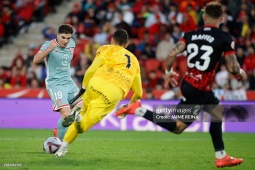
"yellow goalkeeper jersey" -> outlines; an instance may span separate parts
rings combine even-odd
[[[140,68],[139,63],[137,59],[131,52],[120,46],[114,45],[102,45],[97,51],[95,59],[100,57],[103,61],[102,65],[98,68],[93,76],[94,77],[99,77],[104,79],[112,83],[122,89],[124,93],[124,97],[126,96],[130,89],[134,80],[135,76],[139,76],[140,78]],[[139,84],[136,85],[139,86]]]

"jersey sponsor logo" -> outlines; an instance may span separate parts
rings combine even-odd
[[[130,78],[128,77],[123,73],[119,71],[116,71],[115,73],[124,80],[128,83],[130,84],[131,82]]]
[[[195,75],[194,73],[186,71],[186,73],[185,74],[193,79],[198,80],[196,81],[201,80],[202,80],[202,76],[203,78],[202,74],[199,74]]]
[[[61,71],[69,70],[67,69],[70,67],[56,67],[56,70]]]
[[[110,105],[112,103],[110,101],[104,93],[103,95],[103,92],[97,90],[92,86],[89,88],[94,92],[100,95],[102,100],[103,100],[106,105]]]
[[[196,40],[205,40],[211,43],[214,41],[214,37],[213,37],[209,35],[203,34],[195,35],[197,34],[193,35],[191,40],[193,41]]]

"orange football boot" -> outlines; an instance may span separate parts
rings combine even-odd
[[[127,105],[121,106],[116,110],[115,115],[115,116],[119,116],[123,114],[134,114],[135,110],[139,107],[141,107],[141,102],[138,100],[135,102]]]
[[[228,167],[235,166],[240,164],[244,161],[243,160],[242,158],[237,158],[231,157],[227,155],[223,158],[221,159],[217,159],[216,157],[216,161],[215,163],[217,168]]]
[[[55,128],[53,130],[53,135],[54,137],[58,137],[58,130],[59,129]]]

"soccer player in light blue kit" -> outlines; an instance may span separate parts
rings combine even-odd
[[[81,104],[82,103],[81,99],[76,100],[74,103],[70,104],[70,100],[79,92],[79,89],[72,79],[70,73],[70,63],[72,59],[75,46],[75,42],[72,38],[73,30],[72,25],[64,24],[59,27],[58,31],[57,38],[50,41],[45,41],[38,52],[34,57],[33,63],[38,64],[44,60],[46,66],[47,72],[47,76],[45,80],[46,86],[47,91],[51,98],[54,111],[60,112],[61,117],[58,121],[58,138],[62,141],[64,136],[67,129],[62,126],[63,119],[69,116],[72,108]]]

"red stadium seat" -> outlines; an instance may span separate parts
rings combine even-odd
[[[157,71],[158,70],[159,70],[160,65],[160,61],[156,59],[149,59],[145,61],[145,68],[147,73],[148,73],[153,70]]]

